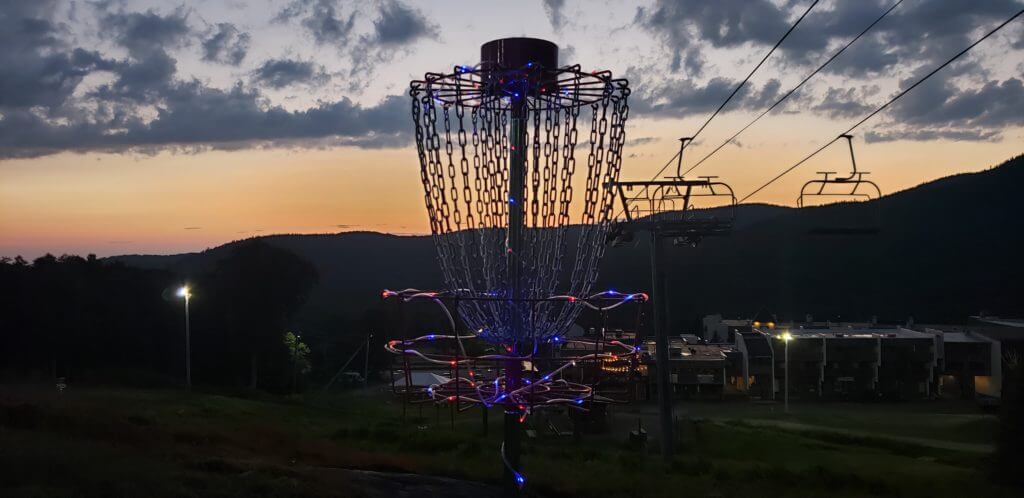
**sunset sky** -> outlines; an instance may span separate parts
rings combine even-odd
[[[677,137],[692,134],[812,1],[808,0],[617,1],[347,1],[335,0],[115,1],[4,0],[0,5],[0,256],[74,253],[103,255],[195,251],[251,235],[372,230],[403,234],[427,231],[409,108],[408,83],[428,72],[450,71],[455,64],[476,64],[481,43],[501,37],[528,36],[549,39],[561,46],[561,61],[628,77],[633,91],[623,178],[648,179],[677,151]],[[694,172],[721,176],[741,197],[830,139],[1022,8],[1022,0],[906,0],[881,23],[793,97]],[[954,173],[983,170],[1024,151],[1024,19],[1019,19],[858,130],[855,143],[858,161],[887,194]],[[896,1],[821,1],[687,154],[690,160],[704,155],[788,90]],[[848,170],[846,147],[839,143],[750,200],[793,205],[800,185],[819,170]]]

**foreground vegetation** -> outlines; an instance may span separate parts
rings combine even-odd
[[[277,397],[173,390],[73,389],[59,395],[49,389],[6,385],[0,391],[0,496],[367,496],[367,490],[335,468],[428,474],[497,484],[501,472],[497,455],[500,415],[492,413],[490,434],[484,437],[479,412],[460,414],[453,432],[447,411],[411,409],[403,423],[401,404],[394,398],[374,392],[324,398]],[[747,404],[691,405],[691,417],[680,422],[680,453],[671,465],[662,464],[655,447],[631,448],[623,430],[575,441],[570,437],[540,436],[524,445],[524,462],[531,492],[543,496],[805,496],[1012,496],[1012,491],[989,483],[990,455],[910,443],[892,438],[909,419],[918,420],[915,436],[940,441],[963,441],[963,430],[991,444],[993,417],[963,416],[963,427],[951,426],[949,415],[972,415],[944,405],[890,405],[884,418],[876,405],[866,406],[859,423],[874,436],[851,435],[828,430],[828,405],[814,406],[811,415],[793,417],[804,424],[813,421],[820,430],[796,430],[756,424],[767,410]],[[841,425],[858,414],[845,405],[832,407]],[[636,421],[631,412],[620,410],[617,417]]]

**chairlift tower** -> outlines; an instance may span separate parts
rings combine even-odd
[[[609,182],[607,187],[615,192],[622,205],[624,217],[609,233],[609,241],[613,246],[632,240],[636,232],[648,231],[650,239],[650,264],[652,275],[653,316],[656,344],[655,356],[658,392],[662,455],[666,462],[671,461],[673,454],[673,433],[672,394],[670,389],[667,284],[663,267],[665,242],[671,239],[675,245],[697,246],[705,237],[729,235],[735,218],[736,198],[730,186],[712,176],[702,176],[693,181],[681,177],[683,154],[690,138],[680,138],[680,152],[678,156],[676,175],[648,181],[627,181]],[[713,208],[696,208],[694,202],[703,199],[725,203]]]

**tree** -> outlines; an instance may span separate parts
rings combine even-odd
[[[287,349],[291,366],[292,375],[291,384],[291,390],[295,392],[297,384],[297,375],[307,375],[312,368],[308,359],[310,349],[308,345],[301,341],[301,337],[291,332],[286,332],[284,336],[284,344]]]
[[[287,351],[281,339],[282,332],[305,301],[318,279],[317,271],[311,263],[289,251],[275,247],[261,240],[252,240],[240,244],[218,263],[210,280],[212,306],[218,306],[218,313],[222,314],[230,348],[236,354],[249,360],[249,386],[254,389],[259,383],[260,364],[284,366],[287,362]]]

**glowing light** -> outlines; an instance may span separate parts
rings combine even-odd
[[[786,342],[788,342],[794,337],[788,332],[783,332],[785,333],[781,334],[781,339]]]
[[[188,298],[191,296],[190,289],[187,285],[179,288],[176,293],[178,297]]]

